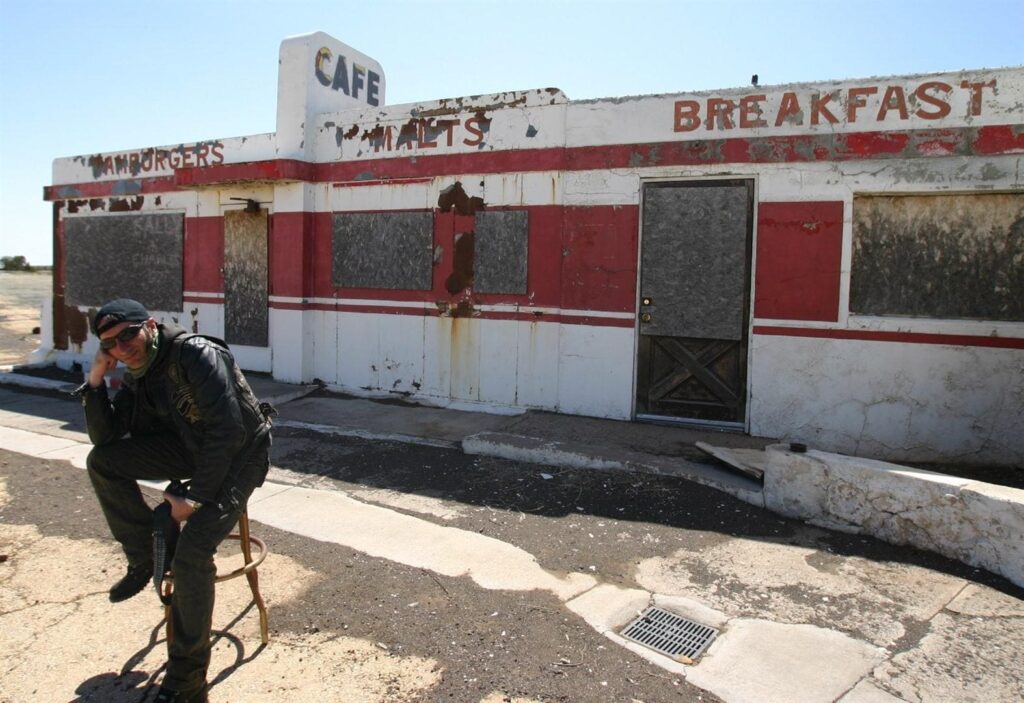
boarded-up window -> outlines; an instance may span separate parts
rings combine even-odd
[[[182,311],[183,227],[185,218],[180,214],[145,214],[67,218],[63,222],[65,253],[66,299],[72,305],[98,307],[113,298],[130,297],[140,301],[147,309],[161,311]]]
[[[527,289],[528,229],[528,213],[524,211],[479,211],[475,216],[474,291],[481,293],[525,294]]]
[[[1024,193],[1002,194],[992,193],[967,195],[905,196],[856,196],[853,211],[853,258],[850,303],[851,312],[869,315],[902,315],[949,319],[973,319],[1024,321]]]
[[[388,289],[429,290],[432,285],[433,240],[433,214],[429,212],[391,212],[387,213],[340,213],[333,216],[333,282],[335,286]]]

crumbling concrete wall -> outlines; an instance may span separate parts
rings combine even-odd
[[[805,453],[793,453],[784,444],[768,446],[763,495],[765,507],[782,514],[833,529],[868,534],[892,543],[914,545],[999,574],[1024,587],[1024,490],[1016,489],[865,459],[812,450]]]

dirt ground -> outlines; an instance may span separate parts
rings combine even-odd
[[[52,289],[52,274],[48,271],[26,273],[0,271],[0,366],[12,364],[23,363],[32,352],[40,346],[40,336],[33,333],[33,328],[40,327],[40,305],[46,295]]]
[[[214,652],[210,675],[215,700],[254,703],[313,699],[349,703],[569,703],[576,701],[629,703],[712,702],[720,699],[612,644],[548,593],[495,591],[478,588],[469,577],[450,577],[372,557],[352,549],[283,532],[260,524],[257,533],[271,545],[272,556],[260,569],[261,589],[270,609],[270,646],[260,647],[256,612],[245,608],[247,593],[244,579],[221,584],[214,619]],[[123,567],[83,472],[60,464],[0,451],[0,551],[9,557],[0,569],[0,644],[0,703],[64,700],[121,703],[149,701],[159,681],[165,649],[163,613],[152,589],[116,607],[106,601],[106,589]],[[482,532],[496,534],[519,517],[487,507],[445,503]],[[535,542],[560,543],[542,521]],[[355,442],[364,462],[374,462],[369,443]],[[226,550],[217,560],[232,563],[234,550]],[[590,560],[566,567],[590,570]],[[42,618],[50,623],[43,631],[34,625]],[[336,451],[347,452],[345,443],[334,443]]]

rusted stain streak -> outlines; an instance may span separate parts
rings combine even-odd
[[[475,237],[473,232],[468,232],[455,235],[452,273],[448,277],[445,284],[447,292],[454,295],[471,287],[473,283],[474,273],[474,258],[475,252],[474,241]],[[460,301],[455,311],[455,316],[460,316],[459,311],[464,304],[470,304],[466,301]]]
[[[482,198],[475,196],[471,197],[466,194],[459,180],[451,186],[443,190],[440,194],[438,200],[438,207],[441,212],[450,212],[454,208],[455,212],[461,215],[472,215],[479,210],[484,208],[485,204]]]

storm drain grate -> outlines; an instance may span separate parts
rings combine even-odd
[[[657,607],[650,607],[642,613],[621,632],[622,636],[649,648],[678,660],[695,660],[704,652],[718,634],[719,630],[676,615]]]

